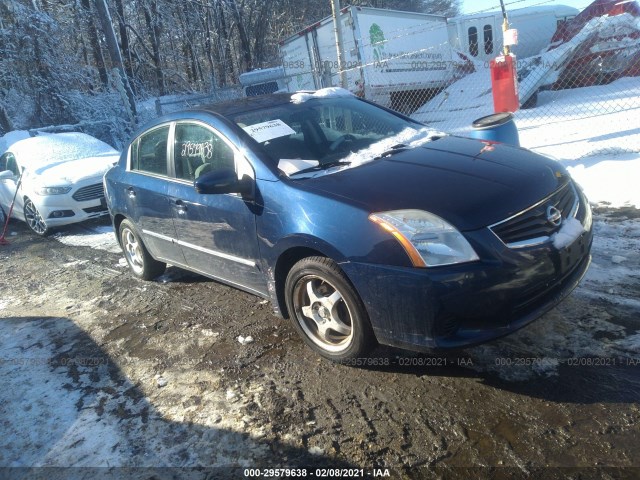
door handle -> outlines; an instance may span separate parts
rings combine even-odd
[[[129,198],[134,198],[136,197],[136,193],[133,187],[128,187],[127,190],[127,194]]]

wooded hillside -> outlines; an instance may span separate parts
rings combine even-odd
[[[278,41],[331,13],[330,0],[3,0],[0,4],[0,134],[14,128],[31,128],[47,125],[104,120],[112,130],[122,128],[114,118],[126,123],[135,116],[135,102],[149,97],[188,92],[209,92],[213,89],[237,84],[239,74],[254,69],[278,65]],[[373,0],[354,2],[350,4],[452,15],[458,12],[460,0]]]

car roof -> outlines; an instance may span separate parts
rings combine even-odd
[[[188,110],[190,111],[207,112],[217,114],[229,118],[234,117],[235,115],[257,110],[286,104],[291,102],[292,93],[276,93],[265,95],[246,97],[214,104],[209,104],[201,105]]]
[[[12,144],[8,151],[14,154],[20,163],[27,163],[35,165],[107,155],[118,155],[117,151],[107,144],[89,135],[78,132],[68,132],[66,133],[46,133],[20,140]]]

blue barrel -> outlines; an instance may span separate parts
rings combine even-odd
[[[500,142],[520,147],[518,130],[513,119],[513,114],[508,112],[494,114],[479,118],[472,123],[472,130],[469,135],[472,138],[491,141]]]

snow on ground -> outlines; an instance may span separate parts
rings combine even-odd
[[[549,154],[562,159],[576,159],[587,156],[602,155],[607,153],[640,152],[640,82],[638,78],[622,78],[608,85],[595,86],[556,91],[547,91],[539,93],[537,106],[533,109],[523,110],[516,113],[516,121],[523,146],[543,154]]]
[[[87,247],[119,254],[121,250],[116,240],[112,225],[97,225],[93,223],[78,224],[70,225],[59,230],[51,236],[65,245]]]
[[[640,153],[622,153],[620,154],[597,155],[576,160],[562,161],[574,179],[581,185],[590,201],[596,204],[604,204],[612,207],[633,206],[640,209]]]
[[[618,365],[638,358],[640,351],[640,323],[633,325],[620,325],[616,317],[618,309],[636,313],[634,320],[640,321],[640,300],[637,295],[640,288],[640,258],[637,253],[640,249],[640,219],[612,220],[604,215],[595,215],[594,220],[594,236],[591,265],[580,285],[567,299],[550,312],[529,326],[499,341],[479,346],[469,350],[477,371],[491,371],[506,381],[526,381],[537,375],[558,375],[560,367],[570,359],[585,357],[598,357],[604,359],[615,359]],[[495,359],[514,359],[518,358],[536,359],[534,364],[499,363]],[[589,312],[585,305],[597,305],[597,310]],[[582,312],[579,318],[575,318],[575,312]]]
[[[215,382],[218,378],[216,373],[194,373],[184,366],[181,376],[163,379],[146,376],[140,384],[132,384],[124,373],[118,370],[112,358],[106,353],[73,321],[64,317],[33,318],[17,317],[0,320],[0,375],[11,388],[4,388],[1,406],[3,439],[0,457],[0,467],[118,467],[209,466],[224,467],[232,465],[252,466],[256,464],[255,456],[265,456],[265,447],[234,431],[241,429],[233,414],[240,409],[241,397],[234,404],[224,398],[225,392],[210,392],[203,402],[218,406],[219,414],[211,418],[197,418],[197,426],[174,419],[182,417],[190,410],[179,403],[174,409],[159,410],[153,405],[166,382],[183,383],[183,392],[189,392],[201,382]],[[92,473],[79,470],[72,477],[67,470],[46,478],[89,478]],[[31,478],[34,473],[26,469],[3,473],[17,479]],[[107,478],[121,478],[116,472]]]
[[[521,146],[552,157],[564,164],[582,187],[592,203],[608,203],[611,207],[633,206],[640,208],[640,189],[636,186],[640,178],[640,81],[636,78],[622,78],[608,85],[596,86],[557,91],[540,92],[536,108],[516,112],[515,121],[518,128]],[[461,135],[469,134],[473,120],[494,112],[487,70],[481,70],[458,81],[416,113],[413,118],[427,122],[430,126]],[[483,90],[477,88],[484,83],[488,87]]]

